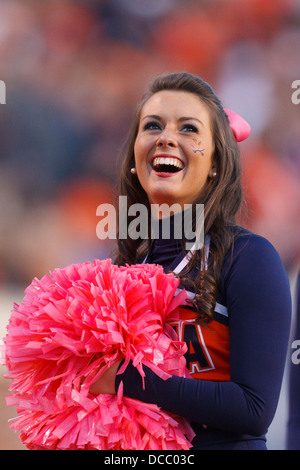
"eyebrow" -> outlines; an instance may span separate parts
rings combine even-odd
[[[189,117],[183,116],[178,119],[179,122],[194,120],[199,122],[202,126],[204,125],[202,121],[195,117]],[[158,115],[147,115],[142,118],[142,121],[146,119],[154,119],[160,121],[162,120],[162,117]]]
[[[195,120],[199,122],[202,126],[204,125],[202,121],[195,117],[183,117],[179,118],[180,123],[182,121],[184,121]]]

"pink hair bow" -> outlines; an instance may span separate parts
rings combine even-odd
[[[250,126],[241,116],[234,112],[230,110],[223,108],[226,113],[229,119],[229,123],[233,133],[237,142],[240,142],[248,138],[249,135],[251,131],[251,127]]]

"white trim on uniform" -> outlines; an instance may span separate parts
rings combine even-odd
[[[215,306],[215,307],[214,311],[224,316],[228,317],[228,311],[227,307],[217,302]],[[186,289],[187,297],[188,298],[192,300],[195,296],[195,293],[190,291],[187,291]],[[175,296],[176,295],[181,291],[183,290],[182,288],[178,288],[175,292]]]
[[[179,274],[185,267],[188,263],[191,257],[197,246],[196,242],[191,249],[187,254],[181,261],[174,270],[172,270],[175,274]],[[228,317],[228,311],[227,307],[219,303],[216,303],[214,311],[224,316]],[[207,263],[209,252],[210,242],[210,238],[208,234],[205,238],[205,262],[204,269],[208,268],[207,267]],[[196,294],[190,291],[186,291],[188,299],[193,299],[195,295]],[[184,289],[178,288],[175,293],[176,295],[181,291]],[[147,261],[148,254],[143,261],[142,264],[145,264]]]

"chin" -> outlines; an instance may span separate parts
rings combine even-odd
[[[156,204],[160,205],[162,204],[166,204],[169,206],[173,205],[174,204],[179,204],[181,207],[181,204],[177,197],[176,196],[178,195],[171,193],[158,193],[160,194],[156,194],[151,198],[149,198],[150,204]]]

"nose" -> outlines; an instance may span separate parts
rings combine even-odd
[[[165,128],[160,134],[157,140],[157,147],[163,148],[164,147],[168,147],[172,148],[177,146],[177,142],[176,137],[173,131],[170,130]]]

